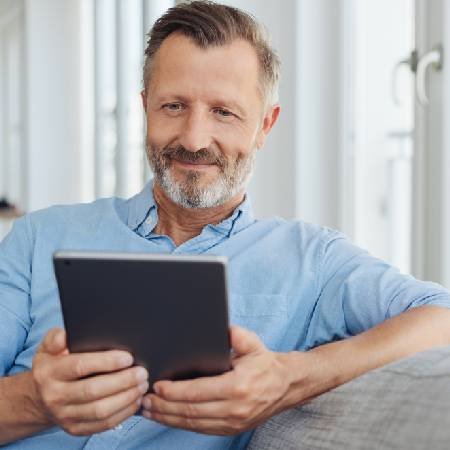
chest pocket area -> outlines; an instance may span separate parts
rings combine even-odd
[[[231,325],[237,325],[255,332],[270,350],[277,351],[286,332],[286,328],[288,320],[288,304],[287,297],[283,295],[271,294],[239,294],[231,293],[229,305],[230,321]]]

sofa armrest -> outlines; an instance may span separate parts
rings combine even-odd
[[[307,404],[284,412],[274,417],[256,429],[247,448],[255,450],[295,449],[334,450],[388,449],[421,450],[429,449],[438,450],[450,450],[450,346],[436,348],[405,358],[369,372],[316,398]]]

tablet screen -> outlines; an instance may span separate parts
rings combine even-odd
[[[184,256],[118,253],[72,252],[60,252],[54,254],[54,266],[70,352],[85,352],[121,349],[129,351],[133,354],[136,364],[146,367],[150,375],[150,385],[161,379],[183,379],[220,374],[230,369],[230,353],[227,296],[227,258],[210,256]]]

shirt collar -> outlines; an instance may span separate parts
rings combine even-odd
[[[134,231],[136,231],[150,215],[154,209],[155,222],[151,228],[153,229],[157,221],[157,205],[153,195],[153,180],[150,180],[139,193],[128,200],[129,204],[127,223],[128,227]],[[230,236],[242,230],[255,221],[252,210],[251,202],[247,193],[242,203],[233,211],[232,215],[215,225],[206,225],[211,229],[221,234]]]
[[[151,179],[139,193],[129,199],[128,218],[127,223],[128,227],[134,231],[142,224],[149,214],[150,210],[157,207],[153,194],[153,183]]]

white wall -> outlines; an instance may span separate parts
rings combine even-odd
[[[6,97],[5,93],[6,87],[6,79],[4,70],[0,70],[0,197],[6,195],[7,190],[6,161],[6,132],[5,128],[6,112]],[[0,30],[0,66],[5,63],[6,54],[4,32],[3,26]]]
[[[449,131],[450,109],[450,72],[449,68],[450,48],[450,35],[448,31],[450,23],[450,3],[446,0],[437,0],[431,1],[421,0],[416,2],[416,43],[419,56],[422,57],[438,43],[443,45],[443,70],[437,71],[429,67],[426,80],[426,88],[430,103],[426,107],[416,102],[415,117],[415,129],[414,168],[415,172],[413,218],[413,272],[415,276],[439,282],[450,289],[450,241],[449,237],[450,217],[449,179],[450,175],[450,138]]]
[[[23,50],[24,46],[23,35],[24,30],[22,0],[14,2],[6,1],[0,4],[0,134],[0,196],[4,196],[15,205],[22,206],[25,195],[26,177],[23,167],[25,163],[23,133],[23,87],[24,71]]]
[[[443,207],[442,218],[442,227],[441,256],[442,270],[441,281],[446,288],[450,289],[450,194],[450,129],[448,125],[450,118],[450,70],[446,69],[443,74],[443,114],[443,158],[441,172],[442,170],[442,203]],[[450,24],[450,5],[446,1],[445,6],[443,19],[445,24],[443,32],[444,61],[450,61],[450,27],[447,25]]]
[[[296,102],[298,106],[296,135],[298,142],[298,152],[296,177],[297,183],[297,214],[303,219],[336,228],[345,228],[346,203],[347,185],[341,184],[340,179],[344,147],[349,119],[348,100],[344,98],[344,82],[348,77],[347,55],[344,50],[344,40],[346,36],[344,11],[345,1],[313,0],[302,0],[298,2],[298,10],[296,26],[298,45],[296,56],[297,81]],[[344,229],[350,234],[352,229]]]
[[[25,17],[26,31],[25,35],[26,82],[26,127],[28,162],[28,177],[27,209],[32,210],[58,203],[78,202],[82,198],[81,175],[81,141],[82,137],[81,122],[81,97],[80,50],[81,42],[80,29],[81,0],[25,0]]]

